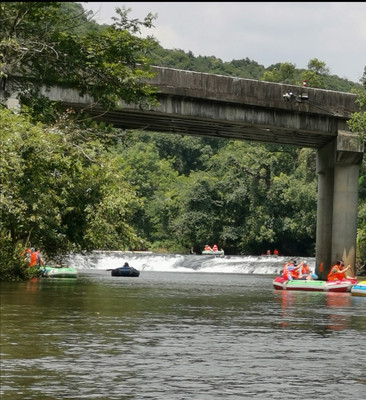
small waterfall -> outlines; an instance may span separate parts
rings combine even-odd
[[[299,262],[304,259],[297,257],[269,256],[223,256],[201,255],[191,255],[169,254],[146,252],[99,251],[94,251],[86,254],[72,254],[68,256],[67,263],[79,269],[92,269],[105,270],[120,267],[127,261],[129,265],[141,271],[191,272],[220,273],[264,274],[280,274],[286,261],[294,259]],[[308,263],[311,270],[315,271],[315,258],[304,258]]]

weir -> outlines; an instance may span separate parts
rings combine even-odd
[[[95,251],[85,254],[75,254],[71,255],[67,258],[67,262],[79,270],[107,270],[121,267],[127,261],[131,267],[135,268],[141,272],[145,271],[199,273],[221,273],[244,274],[281,274],[284,264],[291,259],[302,261],[297,257],[269,256],[226,256],[220,257],[201,255],[191,255],[169,254],[143,252]],[[311,271],[315,271],[315,258],[306,258]]]

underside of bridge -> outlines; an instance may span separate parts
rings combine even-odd
[[[245,120],[239,121],[221,120],[214,118],[205,118],[197,116],[188,116],[176,114],[175,115],[163,113],[158,111],[141,111],[134,109],[124,108],[117,111],[104,111],[97,107],[84,109],[84,112],[88,112],[92,117],[101,122],[107,122],[118,128],[130,130],[143,130],[155,132],[162,132],[196,136],[250,141],[255,142],[289,145],[300,147],[304,147],[317,149],[322,147],[331,141],[336,137],[336,133],[327,133],[306,129],[306,126],[297,128],[264,124],[260,124]],[[291,113],[284,113],[280,116],[278,113],[273,119],[285,119],[289,117]],[[64,107],[71,107],[75,109],[79,109],[81,105],[66,103]],[[326,118],[321,123],[330,125],[335,122]],[[337,131],[336,127],[332,127],[330,131]],[[258,113],[263,112],[268,113],[268,110],[263,111],[257,110]],[[227,103],[223,106],[228,107]],[[315,117],[320,120],[321,118]]]

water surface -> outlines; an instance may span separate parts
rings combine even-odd
[[[110,272],[102,269],[82,269],[77,279],[44,279],[21,283],[1,283],[1,400],[95,399],[99,400],[130,399],[165,399],[169,400],[198,399],[345,399],[364,400],[366,391],[366,298],[352,296],[348,293],[318,293],[277,291],[272,288],[273,275],[221,273],[141,271],[140,278],[111,277]]]

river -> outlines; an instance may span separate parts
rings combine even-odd
[[[91,399],[95,400],[148,399],[180,400],[249,399],[342,399],[364,400],[366,391],[366,298],[353,296],[349,293],[318,293],[273,290],[272,281],[282,268],[284,259],[276,257],[246,257],[236,256],[224,258],[110,252],[72,256],[69,261],[78,267],[78,279],[39,279],[18,283],[1,283],[1,400],[22,400]],[[140,277],[112,277],[108,270],[126,262],[140,270]],[[315,260],[307,259],[311,267]]]

